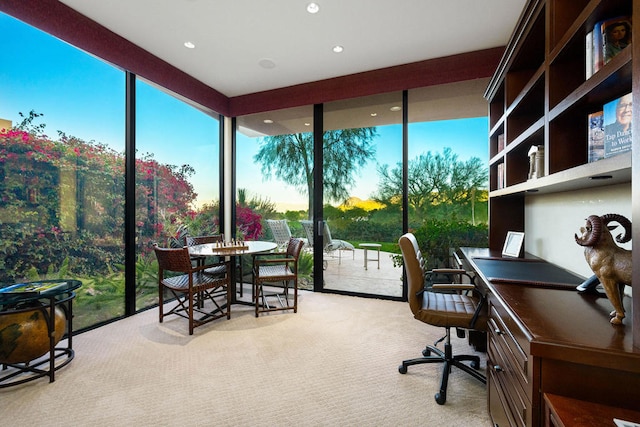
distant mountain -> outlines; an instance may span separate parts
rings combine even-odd
[[[364,211],[368,211],[385,208],[383,207],[387,206],[374,200],[363,200],[357,197],[350,197],[342,204],[338,208],[342,210],[346,210],[354,208],[360,208],[366,210]]]

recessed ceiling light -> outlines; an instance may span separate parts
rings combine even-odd
[[[264,58],[259,61],[259,64],[262,68],[267,69],[272,69],[276,67],[276,65],[274,61],[270,59],[266,58]]]
[[[390,111],[396,112],[401,110],[401,107],[399,106],[392,106],[390,109]]]
[[[305,122],[304,125],[306,126],[310,126],[311,124],[307,122]]]
[[[339,53],[343,52],[344,48],[342,46],[338,45],[337,45],[332,48],[333,52],[338,53]]]
[[[307,11],[312,14],[319,12],[319,5],[316,3],[312,2],[307,5]]]
[[[372,116],[370,117],[376,117],[377,115],[378,114],[374,112],[374,113],[369,114]]]
[[[189,41],[188,41],[184,43],[184,45],[186,48],[193,49],[195,48],[195,44]]]
[[[272,124],[273,122],[273,120],[269,119],[265,119],[262,121],[266,124]]]

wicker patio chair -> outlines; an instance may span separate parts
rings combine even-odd
[[[225,262],[217,265],[224,266],[226,273],[222,275],[204,274],[205,270],[214,266],[210,265],[202,265],[194,267],[187,247],[181,248],[162,248],[155,245],[154,249],[158,262],[159,320],[161,324],[165,316],[173,314],[186,318],[189,322],[189,335],[193,334],[194,328],[223,317],[230,318],[230,296],[229,263]],[[168,312],[164,313],[165,290],[169,291],[170,295],[174,297],[176,304]],[[215,292],[222,289],[227,290],[223,296]],[[198,314],[202,315],[196,318]]]

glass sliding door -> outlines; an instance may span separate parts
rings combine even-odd
[[[236,123],[236,204],[235,208],[236,220],[236,237],[248,240],[263,240],[276,241],[282,249],[289,236],[307,238],[302,221],[308,219],[312,204],[313,184],[313,106],[305,106],[238,117]],[[307,244],[299,262],[299,289],[313,289],[313,260],[310,248]],[[245,274],[245,287],[249,286],[251,269],[247,264],[242,270]]]
[[[138,309],[157,303],[157,265],[152,248],[153,242],[163,246],[185,246],[186,235],[197,236],[219,233],[219,123],[216,118],[139,79],[136,83],[136,224],[137,248],[136,285],[136,305]]]
[[[124,230],[124,109],[125,81],[123,72],[61,41],[8,16],[0,13],[0,39],[5,41],[3,50],[4,58],[0,81],[0,200],[0,253],[0,285],[23,281],[66,278],[78,279],[83,283],[74,302],[74,330],[78,330],[122,316],[124,312],[123,234]]]
[[[397,242],[402,232],[402,188],[389,191],[390,182],[384,171],[402,164],[402,92],[391,93],[324,104],[323,123],[324,127],[323,144],[323,216],[324,290],[396,298],[402,297],[402,270],[393,258],[399,254]]]
[[[487,85],[487,78],[469,81],[410,90],[408,94],[408,182],[408,227],[416,235],[429,268],[452,266],[452,252],[459,246],[487,246],[488,154],[486,136],[488,127],[487,104],[482,95]],[[391,176],[398,171],[390,171]]]

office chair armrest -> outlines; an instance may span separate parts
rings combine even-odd
[[[452,274],[468,274],[467,270],[462,269],[448,268],[436,268],[438,269],[434,269],[430,270],[431,273],[438,274],[445,274],[443,275]]]
[[[475,285],[471,284],[465,284],[447,283],[443,284],[439,283],[437,284],[433,284],[431,285],[432,289],[437,290],[456,290],[458,291],[473,290],[475,289]]]

